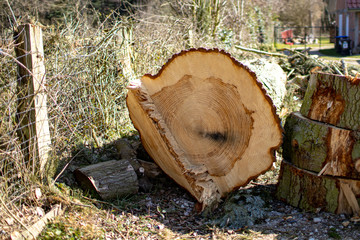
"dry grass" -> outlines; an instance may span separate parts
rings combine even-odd
[[[67,163],[70,174],[73,166],[72,161],[85,152],[89,157],[85,160],[86,165],[104,160],[95,153],[106,150],[108,144],[121,137],[136,137],[137,134],[130,121],[125,103],[127,85],[130,80],[139,78],[146,73],[155,74],[171,55],[185,49],[203,47],[224,49],[240,60],[253,55],[234,48],[234,46],[240,44],[252,47],[267,47],[258,43],[259,29],[270,29],[270,14],[254,8],[254,2],[241,7],[236,1],[211,1],[196,0],[192,1],[171,1],[139,8],[135,13],[121,15],[116,12],[104,16],[93,10],[91,18],[83,8],[66,15],[55,25],[51,25],[43,27],[48,100],[48,107],[52,145],[51,165],[49,169],[49,178],[43,181],[24,162],[19,140],[17,136],[16,111],[16,103],[17,67],[14,55],[11,29],[3,30],[0,42],[0,117],[0,213],[6,217],[0,220],[0,238],[7,237],[11,232],[24,230],[41,217],[36,208],[48,211],[55,203],[61,203],[67,211],[48,225],[40,238],[47,239],[190,239],[248,239],[272,239],[274,236],[267,236],[254,231],[242,230],[238,232],[220,229],[202,220],[193,212],[190,217],[183,215],[186,211],[173,204],[160,205],[172,198],[182,197],[191,202],[192,198],[176,186],[171,185],[166,188],[166,197],[170,194],[171,198],[161,198],[164,192],[158,191],[120,200],[110,204],[84,198],[85,193],[75,188],[69,188],[62,183],[53,185],[54,178]],[[146,208],[146,197],[157,200],[153,206]],[[34,194],[35,188],[40,188],[43,194],[39,199]],[[158,207],[165,208],[171,206],[164,214]],[[62,181],[67,177],[59,176]],[[160,184],[159,189],[165,186]]]

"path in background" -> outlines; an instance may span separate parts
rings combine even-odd
[[[325,46],[325,47],[320,48],[322,49],[315,47],[311,48],[309,52],[310,55],[318,55],[320,57],[326,57],[333,58],[335,60],[339,60],[344,59],[347,63],[356,65],[360,65],[360,55],[353,56],[352,55],[350,59],[350,56],[338,57],[329,56],[322,53],[318,50],[325,49],[333,48],[334,47],[329,47]]]

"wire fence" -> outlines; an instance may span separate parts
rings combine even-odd
[[[41,60],[45,67],[45,74],[38,78],[39,83],[35,88],[26,82],[40,72],[33,66],[32,59],[27,57],[35,53],[26,49],[24,43],[27,39],[18,38],[25,32],[17,30],[0,39],[0,210],[0,232],[0,239],[16,231],[22,231],[40,218],[43,214],[39,207],[48,211],[49,205],[44,206],[45,196],[39,196],[38,191],[44,183],[51,185],[62,177],[62,171],[76,158],[89,151],[94,155],[94,151],[124,136],[137,133],[130,121],[126,104],[126,87],[129,81],[145,73],[156,73],[168,57],[186,47],[188,28],[184,28],[185,23],[179,20],[160,23],[145,20],[135,25],[130,17],[124,17],[109,25],[105,22],[97,28],[89,27],[87,21],[67,21],[65,25],[56,29],[48,28],[44,31],[42,38],[44,53],[34,55]],[[47,122],[49,138],[45,142],[49,147],[46,151],[46,163],[43,167],[39,162],[37,150],[38,138],[36,134],[40,130],[32,125]],[[36,120],[39,116],[38,112],[44,111],[44,105],[38,104],[42,101],[46,101],[47,120]],[[92,156],[86,164],[96,163],[102,160]],[[179,37],[186,39],[179,42]],[[24,66],[23,62],[32,64]]]
[[[314,26],[296,27],[286,27],[274,26],[274,44],[276,48],[282,48],[286,46],[290,48],[305,48],[310,46],[313,47],[317,47],[320,49],[325,47],[334,46],[336,34],[336,30],[335,27]]]
[[[21,211],[15,207],[21,204],[15,204],[24,200],[29,193],[30,189],[26,187],[27,180],[30,175],[31,170],[25,160],[25,157],[21,147],[22,142],[20,141],[17,133],[20,127],[17,121],[18,81],[22,80],[17,78],[18,74],[18,67],[14,52],[15,45],[10,35],[9,37],[1,40],[1,56],[0,60],[1,64],[0,73],[1,77],[0,90],[0,114],[1,118],[0,129],[0,187],[1,193],[0,197],[1,205],[1,215],[8,218],[4,218],[0,221],[15,221],[10,219],[19,219],[23,216],[20,215]],[[4,228],[2,231],[6,231]]]
[[[19,27],[15,32],[3,31],[0,41],[0,194],[0,220],[0,238],[16,231],[24,230],[43,215],[39,208],[48,210],[49,206],[38,191],[44,183],[51,185],[63,176],[62,172],[73,160],[90,149],[93,153],[106,144],[126,135],[133,134],[135,130],[129,118],[125,102],[127,85],[130,80],[138,78],[145,73],[155,74],[169,57],[183,49],[200,47],[228,49],[235,58],[247,53],[230,47],[239,43],[237,38],[228,37],[230,42],[212,34],[204,34],[207,30],[194,24],[195,19],[189,19],[187,13],[175,18],[171,15],[166,17],[141,12],[141,17],[135,15],[129,16],[109,15],[94,28],[87,18],[64,19],[64,23],[55,27],[47,26],[43,32],[42,38],[44,53],[33,56],[45,66],[44,74],[39,73],[29,57],[37,51],[26,50],[27,45],[22,45],[27,39],[18,37],[24,33]],[[28,80],[36,75],[38,80],[38,85],[29,85]],[[86,164],[92,164],[102,160],[92,157]],[[179,1],[180,7],[177,12],[181,13],[186,5]],[[43,154],[39,153],[39,141],[44,147]],[[45,164],[38,158],[46,154]],[[38,132],[45,137],[40,142]],[[203,22],[199,13],[199,24]],[[34,127],[40,122],[42,127]],[[26,61],[32,64],[23,66]],[[221,23],[213,23],[214,27]],[[234,24],[229,22],[229,27]]]
[[[131,63],[131,51],[126,54],[123,45],[129,45],[129,35],[122,26],[114,26],[107,33],[93,39],[80,36],[76,39],[70,39],[67,29],[61,32],[47,32],[43,39],[45,47],[45,53],[41,57],[46,69],[46,74],[37,79],[42,88],[34,84],[29,83],[29,79],[35,77],[39,70],[35,65],[34,60],[29,57],[35,52],[27,51],[25,28],[11,36],[1,39],[0,62],[0,118],[0,215],[5,217],[0,220],[0,236],[22,229],[42,216],[37,210],[41,201],[36,192],[42,182],[51,181],[63,166],[70,161],[84,147],[99,147],[105,143],[121,137],[134,131],[129,119],[125,103],[126,91],[125,87],[129,79],[134,77],[130,66],[124,66]],[[40,138],[49,133],[49,150],[41,153],[47,154],[47,160],[45,166],[40,166],[39,159],[39,145],[44,145]],[[44,112],[47,120],[38,120]],[[41,101],[45,101],[46,110]],[[23,34],[25,38],[20,38]],[[46,174],[42,175],[43,170]]]

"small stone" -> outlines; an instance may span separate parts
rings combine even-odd
[[[35,188],[35,195],[36,199],[40,199],[42,197],[42,193],[40,188]]]
[[[310,240],[316,240],[312,237],[310,238],[308,239]]]
[[[322,221],[322,219],[320,218],[315,218],[312,220],[316,223],[318,223]]]
[[[44,210],[40,207],[36,207],[36,214],[41,217],[45,215],[45,214]]]
[[[349,221],[345,221],[341,223],[343,224],[342,225],[345,227],[346,227],[351,223]]]
[[[284,215],[282,213],[275,211],[271,211],[270,214],[272,216],[279,216]]]
[[[156,227],[160,230],[163,230],[165,226],[162,224],[161,224]]]

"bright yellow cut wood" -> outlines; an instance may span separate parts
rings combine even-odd
[[[245,185],[249,181],[270,168],[274,160],[274,151],[281,145],[282,135],[280,123],[271,100],[266,94],[253,72],[226,53],[218,50],[194,49],[176,55],[166,63],[156,76],[145,75],[139,83],[130,87],[127,102],[131,118],[135,127],[139,130],[144,147],[163,170],[178,183],[189,191],[204,207],[218,202],[220,198],[237,187]]]

